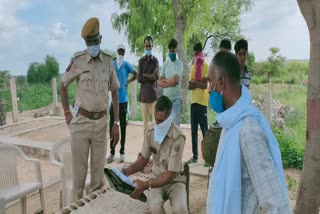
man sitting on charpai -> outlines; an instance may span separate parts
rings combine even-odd
[[[157,101],[155,107],[155,123],[149,125],[147,128],[142,149],[142,155],[132,164],[123,170],[123,173],[128,176],[140,171],[147,165],[152,154],[153,157],[153,162],[151,178],[145,182],[138,179],[134,180],[137,186],[134,192],[130,196],[136,199],[146,190],[149,189],[148,198],[150,213],[165,213],[163,205],[166,199],[170,200],[172,207],[173,213],[188,213],[187,203],[186,178],[181,172],[183,171],[182,158],[185,141],[185,137],[181,129],[173,123],[172,107],[172,103],[169,98],[165,96],[161,96]]]

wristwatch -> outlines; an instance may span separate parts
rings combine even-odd
[[[120,126],[120,122],[118,121],[114,121],[114,124],[118,125],[119,126]]]

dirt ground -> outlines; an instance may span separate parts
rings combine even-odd
[[[205,213],[205,209],[207,189],[207,177],[196,176],[192,175],[190,179],[190,209],[191,213]],[[53,143],[64,137],[69,135],[68,127],[64,124],[59,124],[38,131],[22,134],[16,137],[49,142]],[[136,156],[140,150],[142,145],[142,137],[143,127],[135,125],[128,125],[127,129],[126,146],[126,156]],[[59,195],[60,183],[53,184],[45,189],[46,213],[53,213],[59,209]],[[295,203],[295,199],[300,173],[294,169],[288,169],[286,172],[287,182],[290,196],[293,206]],[[50,182],[50,179],[59,177],[60,170],[51,164],[48,158],[46,159],[41,159],[41,167],[44,183]],[[19,162],[18,168],[19,174],[19,179],[23,182],[33,180],[33,167],[25,165],[25,163]],[[186,136],[186,142],[184,150],[183,159],[184,161],[189,159],[192,155],[191,140],[191,133],[190,129],[183,129]],[[27,200],[27,205],[28,213],[34,213],[35,210],[40,207],[40,203],[38,194],[30,196]],[[6,214],[13,214],[20,213],[20,203],[16,203],[7,209]],[[25,112],[21,113],[20,120],[25,121],[32,119],[35,112],[31,111],[32,112]],[[21,123],[18,130],[30,128],[30,124],[26,123]],[[165,206],[167,213],[171,213],[170,204],[167,202]],[[7,118],[8,116],[7,124],[13,123],[10,120],[11,114],[7,113]],[[120,148],[119,144],[116,148],[117,156]],[[199,130],[199,142],[201,142],[202,137]],[[202,158],[200,146],[199,147],[199,156]],[[199,163],[203,165],[204,161],[200,158]],[[107,155],[110,150],[108,147]],[[120,166],[119,164],[115,163],[115,165]]]

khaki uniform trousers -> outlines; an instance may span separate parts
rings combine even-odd
[[[90,153],[90,177],[91,175],[90,191],[94,191],[104,186],[105,182],[104,173],[105,159],[107,146],[106,142],[107,126],[107,116],[105,115],[101,118],[97,120],[91,120],[79,114],[76,118],[73,118],[70,124],[71,140],[72,164],[73,182],[74,200],[77,200],[83,197],[83,192],[85,185],[88,167],[88,163],[89,151]]]
[[[179,182],[174,182],[174,183],[166,185],[166,186],[158,188],[152,188],[149,192],[148,194],[149,210],[152,214],[165,214],[164,206],[164,202],[169,198],[172,209],[173,214],[188,214],[187,197],[186,187],[185,183]]]
[[[144,126],[144,135],[146,131],[146,128],[149,122],[149,117],[151,113],[152,115],[152,122],[156,121],[155,120],[154,117],[153,113],[154,115],[154,110],[156,102],[155,100],[153,103],[141,103],[141,108],[143,120]]]

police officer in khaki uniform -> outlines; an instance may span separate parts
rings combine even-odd
[[[61,90],[61,96],[66,122],[69,126],[71,135],[72,166],[73,180],[74,200],[82,198],[87,174],[89,150],[90,152],[90,167],[91,177],[90,192],[100,188],[104,185],[104,168],[106,152],[107,113],[109,106],[109,100],[108,91],[112,91],[112,97],[114,105],[115,119],[111,136],[116,144],[119,141],[118,94],[119,83],[113,68],[112,60],[112,56],[100,50],[100,45],[102,37],[99,32],[99,20],[96,18],[91,18],[84,24],[81,35],[87,46],[86,50],[75,53],[62,79]],[[67,89],[70,83],[76,80],[77,86],[75,105],[78,109],[76,112],[71,113],[69,107]]]
[[[151,214],[161,213],[165,213],[163,205],[166,199],[170,200],[172,207],[173,213],[180,214],[188,213],[186,185],[186,177],[181,172],[183,171],[182,158],[185,141],[185,137],[180,128],[173,123],[172,104],[169,98],[165,96],[161,96],[157,101],[155,107],[155,123],[149,125],[146,131],[142,151],[142,155],[132,164],[123,170],[123,173],[128,176],[142,170],[147,164],[151,155],[153,156],[153,162],[151,178],[148,181],[134,180],[137,185],[137,187],[131,195],[132,198],[138,198],[145,190],[149,189],[151,191],[148,194],[149,207]]]

